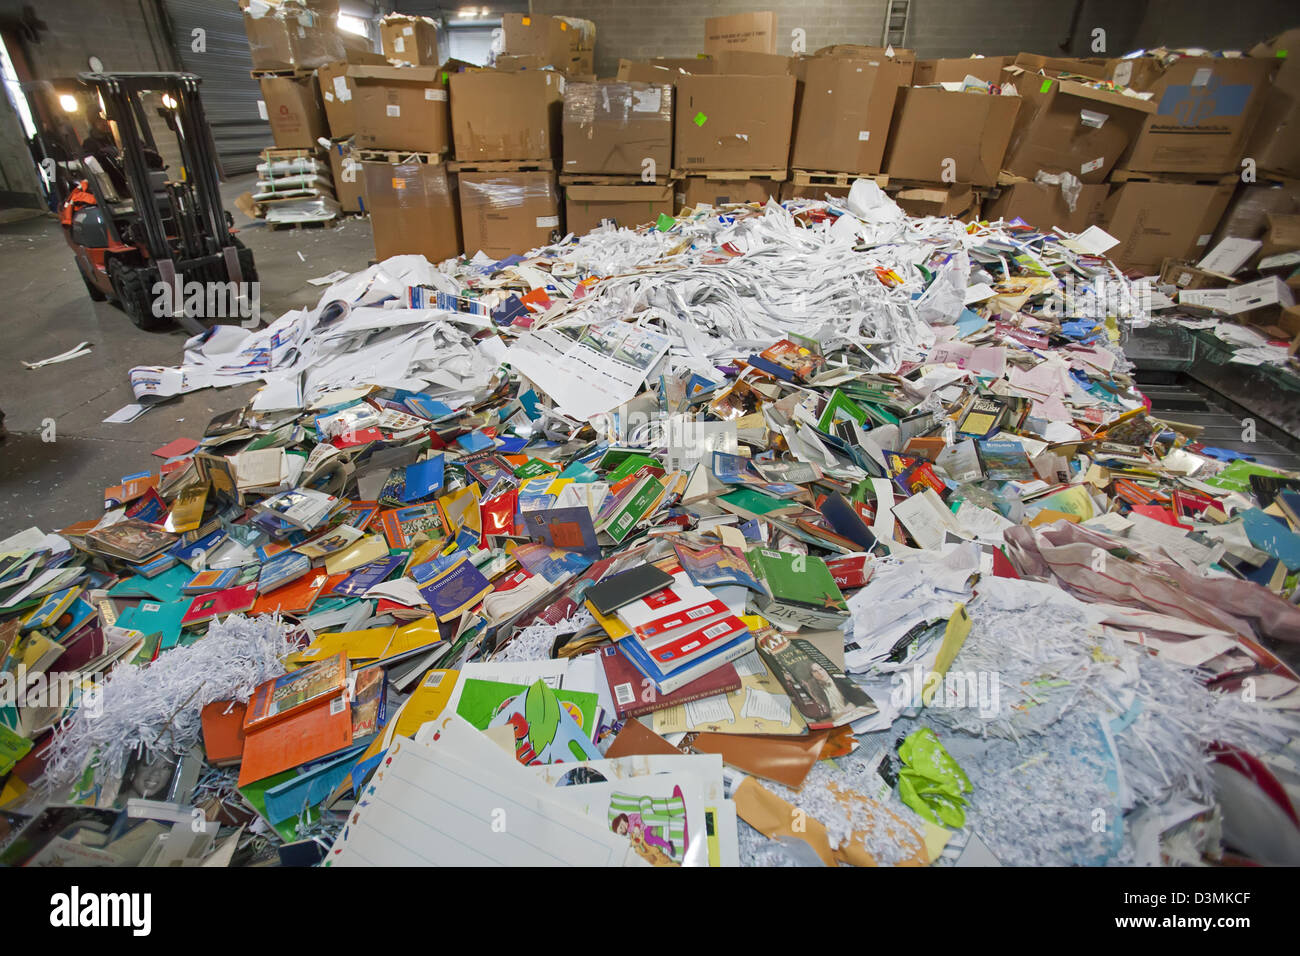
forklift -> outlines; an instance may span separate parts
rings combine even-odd
[[[79,82],[97,92],[107,121],[98,140],[88,138],[72,187],[62,202],[60,219],[90,297],[95,301],[113,300],[141,330],[162,330],[178,322],[195,334],[203,331],[181,290],[195,283],[220,284],[240,294],[258,279],[252,254],[233,233],[233,217],[223,209],[215,149],[198,90],[200,78],[192,73],[80,73]],[[145,93],[161,93],[160,117],[178,140],[183,170],[170,174],[158,150],[144,102]]]

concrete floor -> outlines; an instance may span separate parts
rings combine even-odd
[[[176,437],[199,438],[212,416],[245,404],[257,386],[195,392],[155,407],[131,424],[105,424],[102,420],[134,400],[126,375],[135,365],[178,365],[188,333],[182,330],[154,333],[138,330],[121,310],[89,299],[57,220],[48,216],[15,223],[0,223],[0,288],[8,302],[7,323],[0,323],[0,404],[9,436],[0,445],[0,538],[33,525],[49,532],[102,513],[103,490],[129,474],[157,468],[161,461],[150,452]],[[222,192],[244,242],[253,250],[261,284],[261,311],[270,321],[290,309],[314,305],[322,291],[305,280],[340,269],[351,272],[365,267],[374,255],[369,222],[351,217],[338,227],[273,231],[239,213],[234,198],[251,187],[253,174],[226,182]],[[62,353],[85,341],[93,346],[91,354],[31,371],[21,365]],[[53,419],[53,442],[42,441],[42,429]]]

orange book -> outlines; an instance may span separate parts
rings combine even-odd
[[[351,706],[346,690],[312,704],[269,726],[247,732],[238,782],[239,787],[327,756],[351,745],[353,738]]]
[[[254,615],[278,611],[289,614],[302,615],[308,612],[328,580],[328,575],[322,570],[313,570],[298,579],[272,591],[259,595],[249,614]]]
[[[234,701],[223,700],[209,703],[202,709],[201,718],[202,734],[206,758],[209,764],[218,767],[230,766],[239,763],[243,753],[245,737],[243,727],[246,704]]]

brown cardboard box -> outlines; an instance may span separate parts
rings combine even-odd
[[[266,76],[259,79],[267,119],[270,125],[276,148],[287,149],[308,149],[316,147],[318,138],[329,136],[329,130],[316,76],[309,73],[290,76]]]
[[[673,109],[673,87],[669,84],[626,83],[615,80],[606,80],[593,83],[567,83],[565,89],[563,111],[563,172],[570,173],[643,176],[647,170],[646,160],[651,162],[650,178],[667,176],[672,165]]]
[[[1146,119],[1156,109],[1153,102],[1097,89],[1075,81],[1033,77],[1017,84],[1022,102],[1002,167],[1014,174],[1033,180],[1038,171],[1053,172],[1068,171],[1086,184],[1102,183],[1139,134]]]
[[[652,83],[675,82],[683,74],[709,74],[718,72],[714,58],[702,54],[693,58],[656,58],[645,61],[635,61],[620,58],[617,77],[620,81],[631,82],[648,82]]]
[[[804,66],[805,79],[791,156],[791,166],[801,169],[847,172],[869,175],[880,172],[896,101],[906,68],[889,61],[872,66],[868,61],[842,57],[812,57]]]
[[[505,56],[534,58],[538,68],[549,66],[567,72],[592,73],[595,39],[595,24],[588,20],[530,14],[507,13],[502,18],[502,52]]]
[[[332,142],[329,153],[331,176],[336,197],[342,211],[350,213],[365,212],[366,208],[364,199],[365,175],[363,164],[355,157],[354,145],[351,140]]]
[[[572,53],[558,61],[554,58],[533,54],[514,55],[510,54],[498,54],[495,61],[495,69],[507,71],[553,69],[572,79],[594,74],[594,50],[584,50]]]
[[[786,169],[788,161],[797,81],[792,76],[697,75],[680,77],[677,83],[677,106],[675,148],[675,166],[685,170],[749,170]]]
[[[1024,182],[1002,187],[999,195],[986,204],[982,212],[984,218],[988,220],[1020,218],[1040,232],[1048,232],[1055,227],[1074,233],[1081,232],[1091,225],[1100,223],[1109,189],[1105,184],[1082,186],[1074,210],[1070,210],[1059,187],[1031,182]]]
[[[855,59],[865,59],[873,66],[888,62],[894,62],[904,67],[905,85],[909,86],[915,83],[915,70],[917,62],[914,50],[900,48],[896,49],[852,44],[838,44],[819,49],[816,53],[815,57],[832,56],[843,56]]]
[[[1300,29],[1293,29],[1251,49],[1250,56],[1268,60],[1283,60],[1266,95],[1260,114],[1246,150],[1246,156],[1254,159],[1259,170],[1300,178],[1300,52],[1295,59],[1288,56],[1290,49],[1300,50]]]
[[[1269,214],[1285,215],[1300,212],[1300,181],[1290,181],[1245,183],[1237,185],[1232,199],[1226,212],[1222,218],[1215,236],[1215,243],[1226,238],[1260,239],[1268,228]]]
[[[779,199],[782,203],[790,199],[802,199],[825,200],[829,196],[837,198],[845,198],[849,193],[852,186],[818,185],[797,185],[791,182],[784,182],[780,184]]]
[[[917,60],[911,85],[921,86],[946,82],[963,82],[966,76],[970,75],[991,84],[1001,84],[1004,80],[1003,69],[1014,61],[1013,56],[994,56],[988,57],[949,58]]]
[[[1259,251],[1259,258],[1265,258],[1282,253],[1300,250],[1300,214],[1277,214],[1271,213],[1267,215],[1268,227],[1263,237],[1263,244]]]
[[[389,61],[429,67],[437,66],[441,61],[439,53],[439,36],[436,22],[428,17],[391,14],[382,19],[380,25],[381,38],[384,55]]]
[[[1118,187],[1107,200],[1103,218],[1103,228],[1121,242],[1106,254],[1123,268],[1137,270],[1149,275],[1156,274],[1165,259],[1198,260],[1205,251],[1232,194],[1232,185],[1196,184],[1172,182],[1127,182]]]
[[[970,185],[965,183],[954,183],[949,185],[937,184],[902,189],[893,196],[894,200],[908,215],[918,217],[956,217],[968,221],[978,215],[978,201]]]
[[[793,75],[794,69],[795,57],[747,51],[726,50],[715,54],[713,58],[716,68],[714,72],[725,74],[771,75]]]
[[[452,127],[456,159],[460,161],[537,160],[559,157],[561,153],[562,98],[565,82],[562,76],[552,71],[507,72],[484,70],[453,74],[450,78]]]
[[[1111,61],[1097,58],[1081,58],[1053,57],[1021,52],[1012,60],[1012,65],[1031,72],[1043,72],[1054,76],[1064,73],[1086,76],[1096,79],[1108,78]]]
[[[1153,93],[1157,109],[1147,120],[1124,166],[1136,171],[1222,174],[1237,171],[1246,146],[1270,88],[1270,76],[1281,61],[1247,57],[1231,58],[1181,57],[1163,69],[1155,58],[1143,57],[1112,64],[1112,77],[1131,69],[1131,87]]]
[[[714,206],[721,206],[730,203],[764,203],[771,198],[779,198],[781,182],[766,178],[754,178],[739,180],[712,179],[701,176],[691,176],[684,179],[680,191],[676,194],[678,208],[691,207],[704,203]]]
[[[704,51],[712,55],[725,51],[746,51],[773,54],[777,53],[777,15],[773,12],[756,12],[708,18],[705,23],[705,38]]]
[[[364,162],[365,200],[369,208],[377,260],[383,260],[399,254],[422,254],[434,264],[459,255],[462,250],[459,215],[454,180],[449,174],[445,164],[412,161],[403,163]]]
[[[1188,263],[1170,258],[1163,261],[1158,278],[1161,284],[1174,286],[1180,290],[1195,290],[1226,287],[1233,284],[1232,280],[1214,273],[1203,271]]]
[[[370,52],[359,52],[349,51],[347,59],[323,65],[316,71],[331,138],[336,139],[346,139],[351,137],[355,130],[354,105],[355,85],[347,75],[348,65],[371,64],[382,64],[386,61],[381,55]]]
[[[450,149],[447,71],[431,67],[368,66],[351,66],[347,71],[356,88],[354,117],[356,145],[360,148],[404,149],[442,154]]]
[[[240,0],[254,71],[282,71],[308,69],[345,58],[346,54],[343,38],[337,28],[338,0],[293,0],[289,2],[269,2],[265,0]]]
[[[533,172],[461,173],[459,185],[465,250],[468,255],[481,251],[498,260],[512,254],[520,254],[563,237],[555,173],[545,171]]]
[[[608,219],[623,227],[634,227],[656,222],[660,215],[673,216],[675,211],[675,183],[661,185],[593,186],[565,186],[566,230],[581,236]]]
[[[995,185],[1011,135],[1020,103],[1019,97],[948,91],[936,88],[905,88],[899,90],[884,160],[884,171],[893,178],[964,183],[987,186]]]

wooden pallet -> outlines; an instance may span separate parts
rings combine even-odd
[[[280,70],[254,70],[250,71],[250,76],[255,80],[259,80],[265,78],[294,78],[312,76],[316,70],[308,69],[296,68],[298,69]]]
[[[578,173],[562,173],[559,177],[559,185],[570,186],[655,186],[664,187],[674,182],[670,177],[662,176],[650,181],[646,181],[635,175],[622,176]]]
[[[433,153],[405,150],[366,148],[354,147],[353,154],[354,159],[361,162],[373,162],[394,165],[408,163],[412,161],[427,165],[437,165],[445,162],[445,156],[440,153]]]
[[[552,172],[556,169],[554,159],[543,159],[541,160],[514,160],[486,161],[454,160],[448,163],[448,168],[455,172],[528,172],[543,171]]]
[[[982,198],[997,190],[998,186],[983,186],[960,182],[929,181],[913,179],[898,179],[890,178],[882,188],[892,194],[904,189],[930,189],[947,190],[953,187],[969,187],[973,194]]]
[[[264,149],[260,154],[260,158],[268,160],[301,159],[307,158],[320,160],[325,155],[325,151],[319,147],[311,148],[273,148]]]
[[[701,177],[709,180],[720,181],[732,181],[754,179],[767,179],[778,182],[784,182],[788,177],[788,169],[781,168],[764,170],[745,169],[729,170],[691,170],[673,169],[670,173],[671,178],[678,179],[689,177]]]
[[[790,170],[790,180],[795,187],[808,187],[829,186],[843,188],[849,188],[857,179],[867,179],[873,181],[883,189],[888,183],[890,178],[884,174],[859,174],[846,172],[794,169]]]
[[[316,220],[296,222],[273,222],[265,219],[267,227],[273,231],[284,231],[296,229],[324,229],[337,227],[340,218],[336,217],[328,220]]]
[[[1157,173],[1136,171],[1121,169],[1113,169],[1109,177],[1109,182],[1117,184],[1132,182],[1157,183],[1185,185],[1228,185],[1237,183],[1239,174],[1235,172],[1223,174],[1195,173]]]

